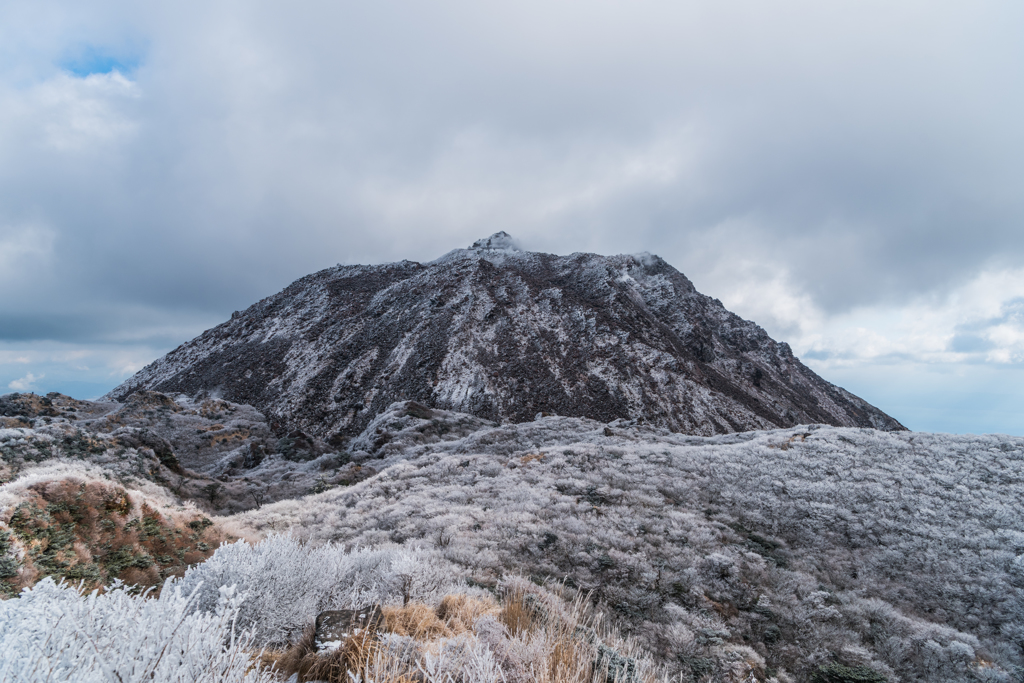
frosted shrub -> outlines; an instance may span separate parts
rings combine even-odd
[[[163,683],[268,683],[277,679],[267,670],[252,668],[251,653],[252,633],[238,630],[236,622],[241,598],[233,588],[221,588],[211,611],[194,611],[194,598],[169,582],[158,598],[132,594],[119,584],[102,594],[95,592],[82,596],[75,589],[47,578],[15,599],[0,602],[0,680],[24,683],[74,680],[78,683],[132,683],[145,681]]]
[[[220,547],[209,560],[188,570],[180,583],[182,591],[197,591],[196,610],[212,610],[218,599],[217,586],[236,585],[245,598],[238,617],[239,626],[255,629],[257,643],[284,643],[295,639],[321,610],[353,608],[372,603],[389,603],[436,599],[457,585],[452,566],[433,551],[392,547],[346,551],[343,546],[331,543],[315,546],[301,543],[293,537],[274,535],[252,546],[242,541]]]
[[[575,418],[547,417],[531,422],[484,429],[450,441],[422,444],[414,426],[391,429],[390,452],[380,456],[378,475],[355,486],[238,515],[233,521],[249,534],[293,527],[312,539],[362,546],[391,541],[431,544],[466,575],[486,578],[516,572],[535,577],[565,577],[607,607],[665,664],[686,678],[724,677],[735,656],[755,667],[756,660],[734,648],[750,646],[781,679],[783,669],[803,680],[828,662],[874,670],[891,680],[920,681],[1011,680],[1011,670],[1024,667],[1024,543],[1024,509],[1018,504],[1024,473],[1024,439],[1005,436],[952,436],[810,426],[701,439],[623,422],[608,425]],[[865,615],[864,599],[883,601],[900,620]]]
[[[208,562],[192,567],[183,578],[166,581],[159,597],[135,594],[118,581],[103,594],[94,592],[84,596],[72,587],[47,578],[15,599],[0,601],[0,680],[24,682],[67,680],[110,683],[153,681],[161,683],[260,683],[277,680],[269,671],[252,669],[252,658],[265,642],[285,643],[306,628],[320,610],[376,603],[402,603],[411,599],[438,602],[448,588],[456,587],[451,567],[431,551],[393,547],[374,550],[360,549],[349,551],[332,543],[313,548],[289,537],[273,536],[253,546],[241,542],[221,547]],[[493,658],[475,641],[454,639],[444,643],[438,655],[446,670],[473,670],[473,680],[495,681]]]
[[[437,655],[425,652],[418,663],[418,668],[428,683],[448,683],[452,681],[465,681],[475,683],[498,683],[504,680],[504,675],[490,651],[476,638],[468,634],[464,634],[457,637],[444,639],[435,644]]]

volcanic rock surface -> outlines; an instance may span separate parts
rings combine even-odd
[[[773,341],[762,328],[727,311],[720,301],[698,293],[688,278],[652,254],[608,256],[580,253],[562,256],[518,250],[507,233],[500,233],[428,263],[403,262],[372,266],[338,266],[304,277],[152,363],[107,395],[120,402],[139,389],[219,398],[260,408],[278,431],[296,429],[339,444],[358,434],[394,401],[407,400],[500,422],[525,422],[542,412],[600,420],[638,419],[679,432],[706,435],[816,423],[902,431],[903,425],[854,395],[823,380],[797,360],[787,344]]]

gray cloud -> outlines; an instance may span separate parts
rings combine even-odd
[[[946,294],[991,267],[1019,267],[1024,259],[1024,132],[1024,47],[1017,34],[1024,10],[1015,6],[865,2],[695,3],[385,3],[303,3],[301,10],[267,2],[177,3],[157,8],[122,2],[36,3],[0,8],[0,314],[2,339],[136,339],[180,329],[183,339],[306,273],[336,263],[427,260],[502,228],[531,248],[553,251],[657,252],[685,272],[707,293],[721,297],[743,277],[753,285],[782,272],[790,289],[826,315]],[[743,310],[778,334],[790,329],[769,311]],[[142,317],[117,313],[118,307],[150,311]],[[120,66],[124,74],[86,74]]]

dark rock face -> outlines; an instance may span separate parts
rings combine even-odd
[[[380,605],[371,605],[363,608],[351,610],[332,610],[320,612],[315,620],[315,643],[318,651],[335,649],[349,639],[368,629],[375,630],[383,623],[383,615]]]
[[[115,474],[143,477],[166,487],[179,497],[194,501],[208,513],[230,514],[287,498],[293,498],[359,482],[378,473],[366,460],[391,453],[396,448],[382,449],[391,440],[374,433],[364,439],[371,447],[379,442],[374,454],[363,452],[350,455],[296,429],[275,435],[262,413],[251,406],[205,397],[195,401],[184,395],[172,396],[141,389],[130,394],[124,403],[82,401],[54,392],[41,396],[25,392],[0,396],[0,482],[6,481],[27,466],[57,457],[88,461],[111,470]],[[396,404],[386,415],[391,423],[406,425],[417,420],[416,444],[458,438],[487,424],[470,416],[458,416],[409,402]],[[402,443],[414,440],[403,434]]]
[[[609,421],[619,418],[643,419],[679,432],[704,435],[814,423],[901,430],[903,425],[859,398],[821,379],[796,359],[787,344],[773,341],[762,328],[727,311],[719,301],[697,293],[688,279],[657,256],[573,254],[565,256],[519,251],[504,232],[426,264],[405,262],[373,266],[338,266],[307,276],[157,360],[110,393],[109,398],[121,401],[138,389],[211,395],[260,408],[281,429],[300,429],[319,438],[341,440],[359,434],[373,418],[395,401],[412,400],[431,407],[470,413],[489,420],[523,422],[543,412]]]

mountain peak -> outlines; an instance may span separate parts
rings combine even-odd
[[[406,400],[499,422],[530,422],[538,412],[610,422],[617,419],[640,420],[678,432],[705,435],[817,423],[899,430],[903,425],[863,400],[823,380],[794,357],[787,344],[772,340],[762,328],[729,312],[718,300],[700,294],[683,274],[658,257],[578,253],[565,256],[520,251],[509,234],[501,231],[435,262],[336,267],[307,276],[151,364],[108,395],[118,401],[139,389],[219,397],[259,408],[284,431],[295,429],[338,444],[356,435],[393,402]]]
[[[521,251],[515,240],[505,231],[499,231],[486,238],[479,239],[473,243],[470,249],[483,249]]]

